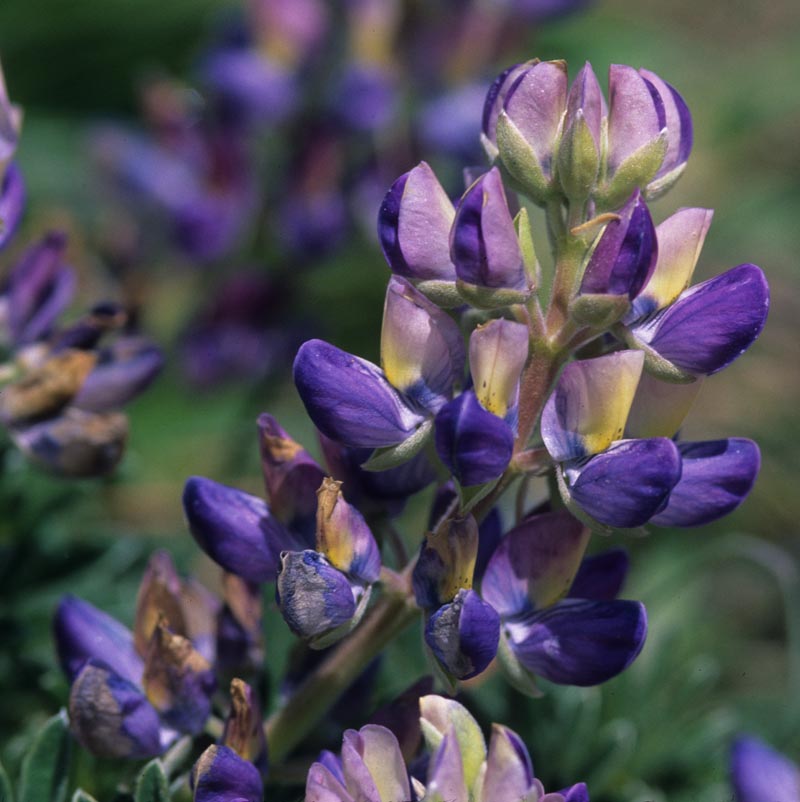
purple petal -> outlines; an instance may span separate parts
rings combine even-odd
[[[53,622],[55,645],[60,663],[68,679],[72,681],[88,661],[93,659],[105,663],[116,675],[137,685],[142,679],[143,663],[134,646],[133,633],[117,620],[85,601],[68,594],[59,603]]]
[[[668,137],[666,154],[663,163],[656,176],[657,178],[670,172],[685,163],[688,159],[693,143],[693,128],[691,115],[685,102],[679,93],[671,86],[654,73],[647,70],[641,69],[639,73],[657,92],[663,104]]]
[[[677,443],[682,460],[682,471],[680,480],[671,493],[666,508],[653,518],[653,523],[662,526],[698,526],[720,518],[735,509],[751,491],[760,467],[760,453],[758,447],[753,441],[741,437],[714,441]]]
[[[260,774],[253,764],[237,755],[233,750],[223,745],[213,745],[205,750],[192,769],[191,779],[194,795],[194,802],[263,802],[263,787]]]
[[[559,791],[564,796],[564,802],[590,802],[589,798],[588,789],[585,783],[579,783]]]
[[[71,727],[79,741],[91,752],[99,757],[114,758],[143,759],[160,754],[164,749],[158,715],[141,690],[103,665],[88,662],[74,680],[70,693],[69,710]]]
[[[101,412],[120,408],[144,391],[162,370],[164,359],[161,351],[154,343],[143,337],[130,336],[118,338],[111,347],[100,352],[98,362],[85,381],[73,402],[76,407],[90,411]]]
[[[449,234],[455,212],[452,203],[428,164],[422,161],[419,165],[396,180],[385,197],[378,215],[378,233],[384,257],[395,274],[414,281],[438,280],[443,281],[456,281],[455,268],[450,259]]]
[[[499,640],[500,619],[493,607],[482,600],[474,590],[461,589],[451,604],[444,605],[429,618],[425,628],[425,640],[433,653],[449,674],[460,680],[468,679],[482,673],[495,656]]]
[[[318,762],[311,765],[308,773],[306,783],[306,794],[305,799],[315,802],[355,802],[343,784],[343,778],[334,774],[327,765]]]
[[[531,61],[510,66],[498,75],[488,90],[483,108],[482,125],[483,133],[491,142],[495,143],[497,119],[504,105],[506,96],[518,77],[535,65],[539,61]]]
[[[24,210],[26,195],[25,187],[21,172],[15,163],[11,163],[6,169],[0,189],[0,240],[0,250],[10,241],[17,229]]]
[[[786,757],[770,747],[759,739],[749,736],[741,736],[734,743],[731,750],[731,779],[737,802],[795,802],[800,796],[800,768]]]
[[[613,174],[622,163],[639,149],[657,138],[665,123],[663,105],[657,93],[652,93],[645,80],[633,67],[611,64],[609,71],[609,97],[610,103],[608,133],[609,150],[608,155],[609,172]]]
[[[478,287],[527,290],[529,282],[526,275],[519,243],[501,179],[499,170],[495,167],[478,179],[462,196],[457,209],[450,236],[450,252],[459,280]]]
[[[485,772],[480,796],[484,800],[525,800],[534,782],[533,768],[529,754],[523,742],[515,732],[501,725],[493,724]]]
[[[551,176],[554,145],[566,106],[568,80],[566,63],[561,60],[537,63],[516,77],[505,97],[504,108],[509,117],[533,150],[546,177]]]
[[[291,530],[301,535],[306,546],[313,546],[316,526],[317,492],[325,476],[325,472],[306,450],[293,440],[271,415],[264,413],[259,416],[257,423],[258,427],[262,470],[272,513]]]
[[[320,340],[312,340],[305,343],[298,352],[294,365],[294,380],[310,418],[326,436],[347,446],[373,448],[398,444],[408,438],[425,419],[412,410],[387,380],[378,367]]]
[[[192,535],[203,550],[216,562],[226,570],[252,582],[262,582],[275,580],[280,552],[295,545],[290,535],[271,513],[265,502],[240,490],[226,486],[202,477],[191,477],[186,483],[183,496],[184,509]]]
[[[513,432],[505,421],[484,409],[478,401],[473,391],[466,391],[442,408],[436,417],[435,444],[438,455],[462,485],[467,486],[479,485],[496,479],[504,472],[512,457],[514,437]]]
[[[463,339],[459,326],[453,318],[430,301],[403,278],[393,276],[387,286],[381,336],[381,364],[384,374],[390,383],[420,406],[435,412],[452,397],[454,385],[463,377],[465,353]]]
[[[681,476],[681,459],[675,444],[667,438],[651,438],[651,439],[619,441],[606,451],[592,458],[582,466],[567,471],[572,498],[594,519],[609,526],[624,528],[634,528],[644,524],[660,511]]]
[[[386,800],[396,800],[400,802],[411,799],[408,775],[397,739],[389,729],[379,725],[367,724],[358,731],[348,729],[344,735],[342,747],[342,763],[348,791],[357,799],[366,802],[382,802]]]
[[[588,126],[599,153],[601,142],[602,119],[608,115],[605,100],[597,78],[588,60],[576,76],[570,88],[567,100],[567,112],[563,128],[568,131],[579,110],[583,112],[584,119]]]
[[[449,731],[445,734],[434,755],[429,765],[426,793],[426,797],[436,800],[467,800],[471,796],[466,784],[462,753],[460,744],[454,726],[451,725]]]
[[[711,375],[726,367],[747,350],[760,334],[766,321],[769,305],[769,288],[762,270],[753,264],[743,264],[683,292],[673,304],[642,325],[632,328],[637,337],[679,368],[690,373]]]
[[[505,624],[505,631],[515,655],[527,669],[555,683],[582,686],[596,685],[611,679],[630,665],[642,649],[647,631],[646,611],[642,603],[631,601],[588,601],[568,599],[541,611],[530,613],[523,618]]]
[[[616,598],[620,593],[628,572],[629,562],[627,553],[624,549],[616,548],[593,555],[584,559],[574,579],[568,595],[573,598],[601,601],[610,601]]]
[[[580,288],[580,293],[599,293],[619,295],[626,295],[633,300],[650,278],[656,266],[657,252],[656,230],[647,206],[638,189],[618,212],[620,219],[609,223],[603,231],[587,265]]]
[[[505,618],[553,604],[568,593],[589,540],[590,531],[567,512],[563,511],[534,515],[524,520],[501,540],[486,569],[481,586],[481,595]]]
[[[282,558],[282,565],[277,579],[276,594],[282,615],[293,632],[304,639],[317,638],[350,622],[356,614],[356,602],[351,584],[345,575],[330,565],[322,555],[312,550],[300,552],[285,552]]]

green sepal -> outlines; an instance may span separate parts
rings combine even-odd
[[[631,306],[627,295],[597,294],[587,293],[579,295],[571,301],[569,308],[570,319],[582,326],[589,326],[594,329],[604,330],[609,328],[621,320]]]
[[[9,779],[1,763],[0,765],[0,802],[14,802],[13,790]]]
[[[538,287],[541,282],[541,273],[535,250],[529,215],[526,207],[522,206],[514,220],[515,227],[523,260],[524,267],[532,288]]]
[[[644,193],[645,199],[649,201],[657,199],[666,193],[679,179],[685,170],[687,162],[684,162],[673,170],[648,184]]]
[[[683,370],[662,356],[648,345],[638,340],[630,330],[623,326],[619,325],[614,327],[614,334],[621,338],[630,348],[641,350],[645,356],[644,369],[658,379],[669,383],[680,384],[688,384],[697,380],[696,376]]]
[[[81,789],[76,790],[71,798],[71,802],[98,802],[95,798],[83,790]]]
[[[19,794],[19,802],[63,802],[66,798],[72,741],[70,735],[66,711],[62,709],[59,713],[49,719],[35,737],[23,761],[20,777]]]
[[[544,694],[536,683],[536,676],[523,666],[513,652],[505,636],[501,632],[497,654],[499,664],[506,679],[516,690],[531,698],[541,698]]]
[[[170,796],[168,779],[161,760],[155,759],[146,764],[138,776],[136,781],[135,802],[169,802]]]
[[[408,438],[397,445],[377,448],[361,466],[364,470],[378,472],[397,467],[407,462],[418,454],[425,446],[433,431],[433,420],[425,420]]]
[[[565,195],[572,205],[582,205],[590,197],[597,183],[600,165],[600,157],[598,146],[584,117],[583,110],[579,109],[571,126],[565,133],[559,146],[557,164],[559,181]]]
[[[535,152],[519,130],[503,110],[498,117],[496,133],[499,156],[506,170],[523,193],[538,205],[545,205],[551,194],[550,181],[544,175]]]
[[[667,147],[667,134],[663,130],[660,135],[641,147],[627,158],[617,169],[609,181],[595,196],[598,210],[612,210],[621,207],[636,188],[644,189],[653,179],[664,160]]]
[[[414,283],[415,288],[421,292],[430,300],[442,309],[450,309],[463,305],[463,301],[456,287],[455,281],[433,280],[425,280]]]
[[[531,296],[532,288],[525,290],[518,290],[503,288],[494,288],[482,287],[458,280],[456,284],[462,300],[479,309],[492,310],[504,308],[517,304],[525,304]]]

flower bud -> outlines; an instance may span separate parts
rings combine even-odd
[[[498,724],[493,724],[486,764],[486,770],[482,779],[480,796],[480,800],[520,800],[529,798],[538,782],[534,777],[533,768],[527,748],[517,734],[508,728]]]
[[[477,327],[470,336],[469,349],[470,370],[477,399],[486,410],[501,418],[515,418],[518,401],[520,378],[528,356],[529,344],[529,334],[526,326],[504,319],[495,319]]]
[[[452,203],[428,164],[423,162],[396,180],[384,199],[378,215],[378,232],[384,256],[394,274],[406,278],[436,302],[449,306],[448,299],[453,299],[456,273],[450,256],[449,235],[455,212]]]
[[[193,802],[262,802],[263,798],[263,784],[258,769],[247,760],[241,757],[232,749],[224,745],[212,745],[205,750],[192,768],[191,777],[191,785],[193,789]]]
[[[223,591],[225,603],[219,613],[217,623],[217,642],[218,662],[221,669],[227,672],[242,673],[257,670],[262,666],[264,656],[262,628],[262,596],[260,584],[250,582],[232,573],[224,572],[222,577]]]
[[[249,685],[240,679],[234,679],[230,686],[231,708],[225,723],[221,743],[235,752],[242,758],[256,765],[263,775],[267,768],[267,747],[260,710],[253,691]]]
[[[450,245],[452,259],[456,267],[459,291],[469,303],[480,308],[492,308],[525,302],[531,293],[531,281],[527,273],[515,226],[508,205],[499,170],[493,167],[469,187],[460,200],[451,232]]]
[[[173,632],[183,635],[187,634],[183,615],[181,582],[176,572],[170,556],[166,551],[157,551],[151,556],[139,587],[136,603],[136,610],[134,628],[134,637],[137,651],[141,654],[146,653],[153,634],[161,620],[165,620]]]
[[[343,738],[341,755],[343,778],[347,778],[347,787],[352,793],[352,797],[367,802],[399,802],[412,799],[407,770],[396,738],[387,728],[373,724],[369,724],[356,731],[351,729],[346,731]]]

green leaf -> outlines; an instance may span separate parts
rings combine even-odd
[[[1,763],[0,765],[0,802],[13,802],[14,798],[10,781]]]
[[[20,780],[19,802],[63,802],[66,798],[71,746],[66,712],[62,710],[55,716],[51,718],[37,734],[23,761]]]
[[[86,792],[81,789],[76,790],[71,799],[71,802],[97,802],[97,800]]]
[[[135,802],[169,802],[170,797],[167,777],[160,759],[154,759],[143,768],[137,779],[135,798]]]

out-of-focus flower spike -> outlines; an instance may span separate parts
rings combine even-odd
[[[53,629],[56,649],[61,666],[69,680],[73,680],[89,660],[102,661],[113,672],[129,682],[139,683],[143,669],[143,662],[136,650],[132,632],[117,620],[85,601],[69,595],[61,599],[54,618]]]
[[[0,250],[11,240],[16,231],[24,211],[26,196],[25,186],[21,172],[15,164],[11,163],[7,168],[5,174],[0,182]]]
[[[453,518],[427,535],[422,543],[419,557],[412,576],[412,581],[417,604],[424,609],[433,610],[454,599],[459,590],[472,588],[474,567],[478,549],[479,531],[475,520],[471,515],[464,518]]]
[[[89,312],[67,327],[58,331],[52,340],[52,350],[57,353],[69,349],[81,349],[86,350],[93,349],[106,333],[120,330],[128,321],[128,313],[121,305],[111,302],[105,302],[93,306]]]
[[[565,510],[531,516],[509,532],[500,542],[487,566],[481,586],[481,594],[503,618],[551,605],[566,596],[577,573],[591,534],[586,527]]]
[[[155,630],[161,620],[165,619],[173,632],[183,635],[187,635],[181,596],[182,586],[169,553],[161,549],[151,556],[139,587],[136,603],[136,610],[134,628],[134,641],[139,655],[145,655]]]
[[[470,589],[461,589],[452,601],[442,606],[429,617],[425,627],[425,641],[440,664],[451,678],[463,680],[476,676],[485,670],[497,653],[500,630],[500,619],[493,607],[482,600],[476,592]]]
[[[465,357],[463,338],[456,322],[404,279],[393,276],[387,288],[381,335],[381,365],[385,375],[391,384],[421,406],[435,412],[452,396],[454,385],[460,382],[463,374]]]
[[[652,522],[660,526],[678,526],[683,527],[703,525],[724,516],[739,506],[752,489],[760,468],[760,451],[753,441],[741,437],[714,441],[677,443],[682,463],[682,471],[680,480],[671,492],[666,507],[653,518]]]
[[[272,513],[291,530],[302,535],[306,546],[313,546],[317,509],[317,492],[325,476],[324,471],[305,449],[292,439],[270,414],[259,415],[258,424],[262,470]]]
[[[517,734],[505,726],[493,723],[485,772],[479,797],[484,802],[492,800],[530,800],[534,779],[533,768],[529,754],[524,744]]]
[[[638,440],[619,440],[603,453],[597,455],[583,465],[566,471],[569,495],[574,502],[593,519],[608,526],[623,528],[635,528],[643,525],[662,509],[681,476],[681,459],[677,447],[666,437]],[[637,477],[633,483],[630,477]]]
[[[458,296],[454,288],[456,277],[455,269],[450,256],[449,235],[455,212],[453,205],[429,165],[425,161],[396,180],[385,197],[378,215],[378,233],[384,256],[393,273],[410,281],[436,302],[448,306],[458,303]]]
[[[765,324],[769,307],[769,288],[762,270],[753,264],[743,264],[684,291],[673,304],[642,323],[631,328],[633,336],[680,370],[693,375],[710,375],[725,368],[746,351],[758,337]]]
[[[608,294],[627,297],[632,301],[647,283],[655,269],[658,250],[655,227],[646,204],[637,188],[620,211],[618,219],[609,222],[600,236],[587,265],[580,288],[580,293]]]
[[[496,319],[479,326],[472,332],[469,344],[469,363],[476,397],[483,407],[498,417],[505,418],[510,414],[515,417],[518,398],[520,377],[528,356],[529,338],[527,327],[522,324],[503,319]]]
[[[234,750],[224,745],[212,745],[205,750],[192,768],[191,783],[193,790],[193,802],[263,802],[263,783],[258,770],[253,764],[239,756]]]
[[[90,751],[99,757],[137,759],[149,758],[162,753],[169,746],[169,738],[162,729],[157,712],[140,690],[128,680],[118,675],[103,664],[92,661],[84,666],[73,682],[70,693],[69,710],[71,727],[78,740]]]
[[[515,74],[512,82],[505,94],[502,111],[498,115],[496,125],[496,143],[502,163],[516,184],[537,203],[544,203],[550,193],[556,166],[554,158],[566,108],[568,79],[566,63],[562,61],[539,62]]]
[[[713,217],[713,210],[700,208],[682,208],[656,227],[656,235],[658,246],[658,256],[654,270],[638,297],[634,300],[630,320],[638,319],[671,304],[689,284]]]
[[[644,355],[636,351],[628,350],[613,353],[593,359],[572,362],[566,366],[545,406],[542,417],[542,437],[549,453],[555,461],[562,462],[597,454],[621,437],[643,367]]]
[[[160,714],[163,720],[178,731],[196,734],[202,730],[211,711],[211,698],[216,688],[216,681],[212,666],[194,649],[188,638],[172,633],[163,618],[153,633],[148,649],[142,681],[148,699]]]
[[[466,788],[474,788],[487,756],[486,742],[481,730],[474,718],[464,707],[454,700],[435,695],[430,695],[420,698],[420,712],[423,735],[430,751],[434,752],[438,750],[446,734],[453,728],[458,742],[462,760]]]
[[[95,364],[97,358],[93,353],[71,349],[49,357],[41,364],[32,368],[20,379],[4,388],[0,401],[0,420],[11,426],[23,424],[54,415],[70,403],[82,386]]]
[[[17,147],[21,130],[23,113],[20,107],[10,102],[2,69],[0,66],[0,176],[13,157]]]
[[[191,477],[184,486],[183,503],[190,530],[197,543],[211,558],[226,570],[252,582],[273,581],[277,573],[280,551],[294,545],[292,537],[261,499],[203,477]]]
[[[647,191],[648,198],[656,198],[670,189],[682,174],[691,151],[693,142],[693,128],[691,116],[687,105],[681,96],[672,86],[650,71],[640,68],[639,73],[646,82],[652,93],[657,94],[664,109],[665,124],[667,131],[667,148],[663,161],[656,174],[655,179],[648,184]]]
[[[309,415],[319,430],[328,437],[347,446],[370,448],[397,445],[412,436],[425,420],[423,416],[410,408],[388,381],[378,367],[320,340],[307,341],[299,350],[294,365],[294,381]]]
[[[347,781],[348,789],[352,791],[355,798],[371,802],[382,802],[390,800],[404,800],[411,799],[408,775],[397,740],[390,730],[379,725],[369,724],[357,731],[348,729],[344,734],[341,754],[344,774]]]
[[[434,434],[436,451],[442,461],[450,470],[462,486],[475,486],[495,480],[505,471],[512,457],[514,440],[514,434],[509,424],[483,407],[472,390],[467,390],[443,407],[436,417]]]
[[[616,548],[588,557],[583,560],[570,588],[569,597],[603,601],[611,601],[619,595],[628,572],[629,562],[627,553],[624,549]]]
[[[258,670],[263,663],[262,600],[261,588],[259,584],[249,582],[233,573],[225,572],[222,579],[225,604],[218,617],[217,640],[218,663],[222,669],[233,673]]]
[[[280,572],[277,579],[276,596],[281,613],[292,631],[305,640],[314,648],[324,648],[342,637],[358,624],[366,609],[372,587],[350,582],[345,575],[331,565],[324,556],[315,551],[306,550],[302,552],[283,552]]]
[[[138,336],[119,337],[109,348],[100,351],[98,362],[89,374],[73,401],[76,407],[90,411],[101,412],[120,408],[144,391],[155,379],[163,367],[163,355],[160,349],[147,338]]]
[[[334,567],[366,583],[375,583],[380,576],[381,560],[377,544],[372,533],[360,512],[344,499],[341,488],[342,483],[327,477],[319,489],[318,494],[316,544],[317,551],[323,554]]]
[[[230,688],[231,708],[225,723],[221,743],[235,751],[239,756],[255,765],[264,776],[267,769],[267,746],[261,716],[260,707],[250,686],[241,679],[232,680]]]
[[[54,475],[75,478],[85,478],[105,476],[114,470],[123,456],[128,434],[128,419],[124,414],[115,412],[103,413],[91,413],[70,407],[61,416],[27,426],[15,426],[8,431],[15,445],[30,461]]]
[[[480,308],[496,308],[526,301],[532,291],[531,280],[527,274],[515,227],[508,205],[499,170],[492,168],[467,189],[458,205],[450,236],[451,257],[455,265],[458,278],[457,284],[459,291],[469,303]]]
[[[452,725],[450,729],[445,735],[431,760],[428,773],[425,799],[431,802],[447,802],[451,800],[465,800],[471,798],[470,790],[466,785],[459,742]]]
[[[555,683],[583,686],[596,685],[611,679],[630,665],[643,647],[647,630],[646,608],[640,603],[632,601],[598,601],[567,599],[555,605],[504,625],[515,655],[528,670]]]
[[[196,650],[212,665],[216,664],[218,618],[222,607],[220,599],[196,580],[191,577],[181,584],[181,605],[186,628],[186,634],[193,644]]]
[[[679,384],[663,381],[646,372],[641,377],[625,428],[625,437],[632,438],[674,437],[681,427],[696,399],[704,383],[704,377],[700,377],[692,383]]]
[[[800,796],[800,767],[784,755],[769,746],[761,740],[752,736],[740,736],[732,744],[730,759],[730,773],[736,802],[794,802]]]

